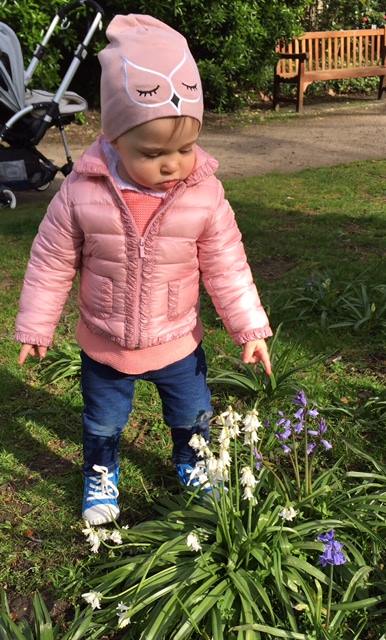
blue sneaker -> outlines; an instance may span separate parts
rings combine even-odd
[[[207,493],[212,493],[212,488],[207,479],[206,475],[207,474],[203,475],[204,471],[201,473],[197,473],[199,470],[200,463],[195,467],[187,463],[180,463],[175,465],[176,470],[177,474],[179,480],[182,485],[187,487],[191,487],[195,489],[199,487]]]
[[[105,524],[117,519],[120,512],[117,499],[120,494],[117,487],[119,476],[119,467],[117,464],[112,472],[108,472],[108,468],[104,466],[94,465],[92,469],[96,472],[96,476],[84,476],[84,487],[82,513],[83,519],[93,525]]]

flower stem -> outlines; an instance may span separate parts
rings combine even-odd
[[[297,444],[295,438],[294,433],[292,433],[293,451],[293,459],[291,455],[291,461],[293,465],[296,481],[298,492],[298,498],[300,501],[301,495],[301,486],[300,475],[298,458],[297,451]]]
[[[333,577],[333,572],[334,566],[332,563],[330,566],[330,581],[328,593],[327,607],[326,620],[326,630],[328,630],[330,622],[331,606],[332,595]]]
[[[254,500],[250,498],[248,505],[248,512],[247,529],[247,533],[248,541],[250,540],[250,536],[252,527],[252,516],[253,504]],[[253,462],[254,458],[253,451],[253,443],[251,439],[250,446],[250,466],[251,472],[253,469]],[[246,557],[245,568],[248,569],[250,554],[249,548]]]
[[[248,509],[247,533],[248,537],[250,536],[252,525],[252,518],[253,500],[249,500]],[[251,440],[250,447],[250,469],[253,470],[253,462],[254,458],[253,453],[253,444]]]
[[[308,449],[308,438],[307,427],[305,424],[304,431],[304,437],[305,459],[305,475],[304,479],[305,495],[308,496],[308,490],[309,470]]]
[[[283,495],[286,499],[288,495],[287,492],[287,491],[282,481],[278,475],[273,469],[271,466],[267,466],[267,464],[264,464],[264,460],[263,463],[263,464],[268,471],[272,473],[280,486],[282,490],[283,494]]]
[[[234,442],[234,456],[235,478],[235,482],[236,504],[236,512],[239,513],[240,511],[240,496],[239,475],[238,463],[237,446],[237,441],[235,437]]]
[[[308,477],[308,487],[309,495],[313,494],[312,493],[312,469],[314,458],[315,457],[312,457],[309,464]]]

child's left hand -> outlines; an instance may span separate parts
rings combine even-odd
[[[272,371],[267,345],[264,339],[256,339],[258,340],[249,341],[243,345],[243,351],[242,358],[243,362],[248,363],[255,363],[262,362],[266,373],[269,377],[271,375]]]

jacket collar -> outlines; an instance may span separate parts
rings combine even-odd
[[[103,153],[101,144],[102,136],[100,136],[82,155],[74,164],[74,170],[79,174],[91,176],[110,176]],[[218,168],[218,164],[217,160],[201,148],[200,146],[196,145],[196,162],[192,172],[185,181],[187,186],[192,186],[198,183],[202,180],[214,174]]]

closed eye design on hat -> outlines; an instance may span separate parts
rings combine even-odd
[[[184,102],[191,103],[199,102],[201,98],[201,87],[198,75],[190,61],[187,52],[184,50],[182,60],[166,75],[159,71],[141,66],[136,64],[125,57],[122,58],[123,62],[125,79],[125,90],[131,101],[145,108],[159,107],[170,103],[177,114],[181,116]],[[192,73],[196,76],[191,78]]]
[[[158,90],[160,87],[159,83],[157,86],[152,89],[146,90],[137,89],[138,94],[141,96],[152,95],[156,94]]]

